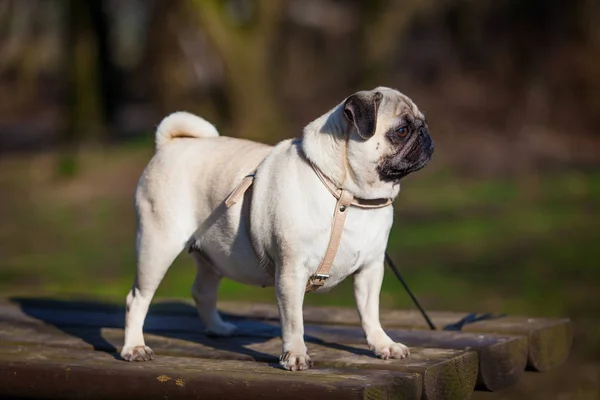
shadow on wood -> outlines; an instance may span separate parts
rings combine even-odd
[[[117,348],[102,335],[102,328],[113,328],[124,329],[125,309],[121,307],[106,303],[17,297],[10,300],[19,305],[24,314],[57,328],[67,334],[81,339],[92,346],[94,350],[110,353],[117,359],[121,359]],[[191,341],[218,350],[231,351],[241,354],[242,358],[268,360],[272,362],[277,362],[271,355],[258,352],[245,346],[266,341],[281,335],[278,328],[264,322],[254,321],[244,324],[243,330],[232,347],[232,340],[210,337],[204,334],[204,327],[199,318],[184,331],[179,330],[163,318],[160,325],[154,316],[148,314],[144,329],[145,334],[152,334],[169,338]],[[169,302],[167,307],[176,309],[182,313],[196,313],[194,307],[189,304],[178,302]],[[81,310],[94,311],[93,313],[82,313]]]
[[[233,338],[224,338],[212,337],[204,334],[204,326],[199,318],[187,318],[183,327],[180,315],[196,315],[196,309],[188,303],[173,301],[151,305],[144,327],[144,333],[174,339],[190,341],[215,350],[214,358],[222,358],[218,351],[235,352],[243,359],[265,361],[274,363],[278,361],[273,355],[251,349],[252,345],[269,341],[281,337],[281,330],[277,324],[256,320],[248,317],[223,314],[224,319],[236,323],[240,332]],[[10,300],[18,305],[24,314],[55,327],[68,335],[77,337],[92,346],[94,350],[110,353],[117,359],[121,359],[116,346],[102,335],[102,328],[124,329],[125,308],[105,303],[33,298],[15,297]],[[376,358],[371,351],[306,335],[306,340],[333,349],[346,351],[356,355]],[[175,317],[154,315],[160,308],[174,311]],[[91,311],[86,314],[81,311]]]
[[[469,349],[448,347],[444,348],[415,346],[411,348],[411,357],[403,360],[381,360],[368,350],[361,333],[357,330],[346,332],[346,338],[333,328],[329,333],[327,326],[317,330],[307,326],[306,340],[317,370],[325,368],[378,371],[392,371],[405,374],[398,378],[402,383],[410,386],[417,382],[424,399],[457,399],[468,398],[475,386],[478,373],[478,357],[476,352]],[[0,305],[0,340],[12,345],[23,345],[70,349],[75,352],[96,350],[94,354],[108,353],[114,358],[119,358],[116,352],[123,342],[124,308],[118,306],[96,302],[90,302],[25,298],[12,298],[13,305]],[[239,329],[239,335],[231,338],[216,338],[207,336],[202,333],[204,329],[193,305],[183,302],[162,302],[152,306],[145,324],[145,342],[156,350],[159,361],[164,357],[179,357],[183,366],[190,360],[208,359],[246,362],[250,365],[259,364],[276,370],[278,357],[281,351],[280,328],[277,321],[259,321],[253,317],[224,315],[225,319],[235,323]],[[153,363],[132,363],[144,368]]]

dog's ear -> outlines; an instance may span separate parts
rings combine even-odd
[[[378,92],[372,93],[359,92],[348,97],[344,104],[344,115],[349,121],[354,124],[358,134],[362,139],[366,140],[372,137],[375,133],[377,121],[377,116],[379,105],[383,97],[382,93]]]

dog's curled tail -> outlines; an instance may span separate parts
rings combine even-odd
[[[171,114],[164,118],[158,126],[155,138],[155,143],[157,151],[167,144],[167,143],[176,138],[202,138],[215,137],[219,136],[217,129],[209,122],[200,117],[187,112],[180,111]]]

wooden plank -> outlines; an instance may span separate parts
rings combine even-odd
[[[573,331],[571,320],[564,318],[532,318],[520,316],[509,316],[497,319],[472,323],[464,326],[462,332],[485,333],[525,336],[528,340],[528,356],[527,365],[530,369],[542,372],[555,368],[563,363],[568,356],[572,345]],[[354,308],[332,307],[318,307],[306,306],[304,312],[305,323],[359,325],[359,318]],[[227,314],[228,318],[252,318],[264,320],[279,320],[278,312],[275,304],[243,302],[219,302],[219,309]],[[381,323],[387,328],[420,329],[429,329],[417,310],[381,310]],[[191,303],[175,300],[162,299],[154,304],[151,309],[151,315],[166,314],[170,315],[181,314],[193,315],[196,311]],[[83,308],[91,310],[105,310],[107,306],[92,302],[80,303],[30,299],[24,302],[20,301],[23,305],[73,307],[79,309]],[[439,329],[446,325],[455,323],[469,313],[430,311],[429,315]],[[122,309],[118,306],[112,306],[112,311]]]
[[[557,367],[565,361],[570,351],[573,335],[572,325],[569,319],[532,318],[517,316],[507,316],[501,318],[477,322],[463,326],[462,332],[485,333],[526,336],[528,340],[528,354],[527,367],[537,371],[546,371]],[[305,307],[304,314],[305,321],[311,323],[350,325],[358,325],[360,321],[356,310],[350,308],[328,307]],[[278,320],[277,308],[272,304],[250,303],[220,303],[219,308],[232,317],[249,317],[266,320]],[[382,325],[388,328],[429,329],[418,311],[402,310],[387,310],[381,312]],[[446,312],[433,312],[428,313],[434,323],[439,329],[449,324],[455,323],[464,317],[467,313]],[[161,312],[172,311],[172,307],[162,307]]]
[[[528,339],[528,368],[537,371],[546,371],[562,364],[568,356],[572,344],[573,332],[571,320],[563,318],[531,318],[519,316],[509,316],[501,318],[464,325],[462,332],[489,333],[524,336]],[[228,318],[239,319],[252,318],[268,321],[280,319],[275,304],[243,302],[219,302],[219,308]],[[306,323],[351,325],[359,325],[359,319],[355,308],[305,306],[304,317]],[[415,310],[382,310],[381,319],[383,326],[387,328],[418,329],[428,329],[421,315]],[[113,312],[122,310],[121,306],[110,306],[95,302],[78,302],[43,299],[14,299],[24,307],[53,307]],[[151,306],[151,315],[174,315],[178,314],[197,315],[194,306],[189,302],[180,300],[160,299]],[[445,325],[456,323],[468,313],[430,311],[429,314],[439,330]]]
[[[392,370],[420,376],[424,399],[464,399],[470,397],[476,380],[477,372],[477,357],[474,352],[453,350],[412,348],[411,358],[403,360],[381,360],[373,356],[366,346],[331,344],[309,344],[309,351],[317,368],[348,368],[376,370]],[[281,342],[279,338],[234,337],[215,339],[198,333],[184,332],[163,332],[159,334],[146,334],[146,341],[155,351],[158,357],[169,356],[187,357],[276,363],[281,349]],[[122,344],[123,330],[111,328],[101,330],[91,327],[83,327],[55,328],[39,324],[20,324],[0,322],[0,340],[6,343],[24,344],[42,343],[46,346],[76,349],[93,349],[112,352]]]
[[[320,399],[342,398],[355,399],[418,399],[420,395],[420,384],[418,376],[389,371],[344,371],[333,369],[317,369],[297,374],[279,370],[264,363],[198,359],[163,356],[150,363],[128,363],[117,360],[109,353],[23,345],[0,347],[0,398],[73,399],[131,399],[135,398],[154,399],[176,398],[229,399],[278,399],[282,398],[301,399],[311,398]]]
[[[493,334],[482,334],[442,331],[388,329],[386,333],[394,340],[410,347],[417,347],[451,349],[472,350],[478,354],[478,367],[477,388],[483,390],[496,391],[512,386],[518,382],[523,375],[527,361],[527,339],[523,336],[505,336]],[[309,341],[327,341],[337,343],[360,343],[365,340],[362,328],[347,326],[327,326],[310,324],[305,326],[305,333]]]
[[[387,332],[393,339],[413,347],[473,350],[477,352],[479,363],[477,382],[478,389],[494,391],[514,385],[522,377],[527,357],[527,339],[521,336],[502,336],[490,334],[480,334],[453,332],[409,331],[394,329]],[[5,307],[0,306],[0,317],[5,319],[12,316],[12,321],[28,321],[33,322],[37,319],[56,325],[76,324],[86,326],[109,327],[122,327],[123,315],[114,308],[90,307],[84,304],[85,314],[71,306],[57,313],[54,308],[43,307],[48,303],[43,303],[41,308],[38,304],[28,304],[26,311],[32,318],[13,306]],[[195,313],[184,312],[190,307],[180,303],[178,308],[172,305],[158,313],[149,316],[145,325],[146,332],[158,332],[166,330],[172,332],[202,332],[203,328]],[[364,337],[361,329],[356,327],[316,326],[318,325],[305,325],[306,341],[311,342],[325,341],[348,344],[364,343]],[[272,338],[280,335],[279,326],[275,321],[266,321],[260,322],[239,318],[237,322],[243,336]],[[162,312],[169,312],[174,315],[163,315]],[[51,303],[53,307],[58,304]]]

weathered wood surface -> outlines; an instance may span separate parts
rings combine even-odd
[[[476,352],[478,356],[478,367],[477,388],[495,391],[512,386],[517,383],[524,373],[527,361],[527,339],[522,336],[511,336],[491,334],[480,334],[444,331],[434,331],[387,329],[386,331],[393,340],[403,343],[410,347],[471,350]],[[358,327],[344,326],[318,325],[310,324],[305,327],[305,333],[308,337],[309,342],[314,340],[318,341],[323,340],[339,343],[360,343],[364,336],[362,329]]]
[[[555,368],[565,361],[570,351],[573,337],[573,328],[570,320],[565,318],[532,318],[520,316],[508,316],[500,318],[472,323],[464,326],[462,332],[523,336],[527,338],[528,344],[528,355],[527,366],[531,369],[542,372]],[[352,308],[306,306],[304,310],[304,319],[306,323],[323,324],[346,325],[357,326],[360,322],[356,310]],[[220,302],[219,309],[230,317],[252,318],[267,321],[278,320],[279,316],[275,305],[263,303],[252,303]],[[417,310],[386,310],[381,312],[382,325],[387,328],[419,329],[424,330],[429,328]],[[180,302],[164,301],[153,306],[152,313],[173,315],[178,313],[187,314],[196,313],[193,307],[182,307]],[[433,311],[428,313],[439,330],[449,324],[455,323],[464,317],[467,313]],[[94,304],[88,302],[87,307],[96,308]]]
[[[476,384],[479,389],[498,390],[515,384],[523,375],[526,365],[541,371],[555,366],[565,358],[571,343],[571,326],[569,320],[533,319],[510,317],[464,325],[465,332],[447,331],[429,331],[418,313],[407,311],[382,312],[382,322],[391,338],[411,346],[411,356],[404,360],[379,360],[367,349],[356,311],[352,309],[305,307],[305,338],[317,371],[343,370],[348,375],[367,373],[372,376],[382,373],[394,373],[394,390],[390,392],[387,388],[374,390],[359,385],[350,391],[360,398],[378,393],[377,398],[394,398],[400,394],[409,398],[441,399],[468,398]],[[153,373],[152,365],[171,369],[171,375],[179,372],[174,361],[170,367],[160,364],[161,360],[179,360],[182,365],[195,362],[236,363],[240,365],[257,365],[275,373],[293,374],[278,370],[276,361],[281,347],[277,308],[273,305],[249,303],[221,303],[220,307],[226,319],[236,324],[240,330],[239,336],[227,339],[210,338],[203,334],[203,327],[192,304],[180,301],[160,301],[153,304],[145,325],[147,343],[157,352],[157,360],[140,365]],[[123,307],[99,303],[13,298],[13,302],[0,300],[0,370],[6,365],[1,356],[7,347],[29,349],[41,345],[40,350],[92,354],[91,358],[104,357],[118,369],[132,365],[118,360],[117,350],[122,346],[124,313]],[[431,314],[438,327],[457,322],[464,314],[435,312]],[[42,380],[56,372],[55,364],[38,368]],[[24,368],[31,370],[36,358],[30,355]],[[140,383],[149,378],[136,369]],[[82,358],[77,368],[85,369],[86,362]],[[268,386],[257,381],[256,385],[266,391]],[[303,373],[296,373],[298,381],[304,382]],[[317,381],[311,390],[320,394]],[[197,385],[203,385],[203,378],[198,378]],[[159,391],[147,396],[161,395]]]
[[[419,375],[424,399],[462,399],[470,397],[475,385],[478,369],[476,352],[471,351],[431,348],[412,348],[410,357],[403,360],[382,360],[375,357],[365,344],[347,344],[321,341],[309,344],[309,351],[317,367],[353,369],[388,370]],[[155,350],[159,358],[165,355],[171,356],[276,363],[281,350],[278,328],[269,326],[270,334],[265,327],[259,327],[257,336],[247,335],[230,338],[213,338],[205,336],[194,318],[184,317],[165,317],[155,316],[150,318],[152,324],[162,329],[149,329],[145,342]],[[0,313],[0,340],[6,343],[27,344],[42,343],[46,346],[74,349],[114,352],[121,346],[123,339],[123,330],[119,328],[103,328],[111,323],[103,323],[103,318],[112,315],[88,311],[84,313],[76,311],[58,312],[49,309],[32,311],[54,326],[49,326],[34,318],[25,316],[13,309],[13,313],[8,312]]]
[[[517,316],[507,316],[501,318],[481,321],[465,325],[462,332],[489,333],[524,336],[528,339],[528,367],[540,372],[555,368],[565,361],[570,351],[573,335],[572,325],[569,319],[532,318]],[[358,325],[360,321],[357,312],[350,308],[326,307],[305,307],[304,318],[306,322],[324,324]],[[427,325],[418,311],[400,310],[381,311],[381,321],[383,326],[387,328],[428,329]],[[277,308],[269,304],[253,303],[220,303],[220,309],[234,316],[250,316],[257,319],[274,320],[278,318]],[[429,315],[436,326],[440,329],[446,325],[455,323],[467,314],[452,312],[430,312]],[[167,305],[157,312],[167,312],[171,307]]]
[[[514,385],[524,373],[527,353],[527,339],[521,336],[503,336],[491,334],[479,334],[455,332],[441,332],[389,329],[388,334],[394,339],[411,347],[421,347],[439,349],[453,349],[477,352],[479,365],[477,380],[478,388],[494,391]],[[25,314],[22,310],[14,306],[0,306],[0,319],[16,322],[49,323],[59,326],[69,325],[76,321],[78,326],[95,327],[122,327],[123,316],[121,311],[106,312],[98,308],[89,308],[85,311],[74,309],[63,310],[57,313],[54,308],[30,304],[25,309],[29,315]],[[184,337],[185,333],[198,334],[204,329],[195,312],[191,314],[180,311],[187,309],[184,304],[176,310],[172,307],[173,315],[154,312],[146,319],[145,332],[154,332],[169,331],[171,336]],[[358,344],[364,346],[364,335],[361,328],[346,326],[323,326],[307,324],[305,330],[307,342],[312,343],[326,342],[331,346],[338,344]],[[245,337],[256,337],[271,338],[280,336],[280,330],[277,321],[258,321],[239,318],[236,323],[240,329],[240,336]],[[314,354],[313,346],[309,345],[309,354]],[[464,379],[465,391],[470,380]],[[117,348],[121,339],[114,341]],[[187,335],[188,340],[194,340],[193,336]],[[313,357],[314,361],[320,362],[319,358]],[[451,368],[450,363],[445,368]]]
[[[253,398],[270,399],[342,398],[347,399],[419,399],[421,386],[418,375],[387,371],[316,369],[299,374],[288,373],[263,363],[174,357],[166,356],[148,363],[128,363],[116,360],[110,353],[48,347],[16,345],[8,346],[4,344],[0,349],[0,398],[71,399],[163,399],[167,398],[190,399],[249,399]]]
[[[569,319],[532,318],[519,316],[507,316],[501,318],[476,322],[464,326],[461,332],[470,333],[509,335],[523,336],[527,338],[528,353],[527,360],[527,366],[531,369],[542,372],[555,368],[565,361],[570,351],[573,335],[573,328]],[[307,306],[304,310],[304,319],[306,323],[357,326],[360,322],[356,310],[352,308]],[[220,302],[219,309],[231,318],[252,318],[265,321],[277,321],[279,317],[277,309],[275,305],[263,303],[252,303]],[[382,325],[388,329],[392,328],[415,329],[425,330],[429,328],[417,310],[386,310],[381,312]],[[151,314],[158,315],[174,315],[179,314],[196,315],[193,306],[183,307],[181,302],[162,301],[152,307]],[[428,313],[439,330],[449,324],[455,323],[464,317],[466,313],[432,311]],[[85,306],[89,309],[98,309],[97,305],[89,303]]]

